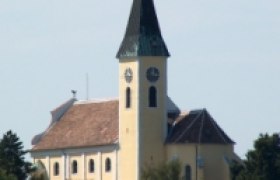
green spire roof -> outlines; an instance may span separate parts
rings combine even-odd
[[[161,35],[161,33],[154,6],[153,0],[134,0],[130,16],[126,30],[125,36],[119,50],[117,54],[117,58],[121,58],[143,56],[163,56],[168,57],[169,53],[167,48]]]

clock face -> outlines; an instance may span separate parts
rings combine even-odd
[[[148,68],[146,75],[147,79],[151,82],[155,82],[159,79],[160,75],[159,70],[158,69],[154,67],[149,67],[151,68]]]
[[[133,73],[131,69],[132,68],[127,68],[124,73],[125,79],[127,83],[130,83],[132,81],[133,77]]]

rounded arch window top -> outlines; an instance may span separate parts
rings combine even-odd
[[[106,158],[105,163],[105,170],[106,172],[110,172],[111,170],[111,159],[110,158]]]

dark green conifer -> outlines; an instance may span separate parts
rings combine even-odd
[[[14,176],[19,180],[25,180],[30,170],[31,164],[25,161],[25,157],[24,156],[27,152],[23,150],[23,144],[20,140],[18,136],[10,130],[11,131],[9,131],[3,135],[3,137],[0,141],[0,169],[8,175]]]

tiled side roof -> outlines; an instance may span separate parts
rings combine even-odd
[[[35,151],[57,149],[72,148],[94,146],[114,144],[118,142],[119,109],[118,108],[119,104],[118,100],[108,100],[104,101],[92,102],[89,101],[81,103],[82,102],[77,102],[62,116],[60,120],[52,124],[42,135],[39,141],[31,150]],[[232,144],[234,143],[217,124],[205,109],[196,111],[184,112],[174,111],[174,108],[168,110],[169,123],[171,126],[169,134],[166,140],[166,143],[173,143],[177,144],[182,143],[201,143]]]
[[[51,110],[52,119],[50,124],[48,128],[43,132],[33,137],[32,141],[32,145],[36,145],[41,139],[48,130],[61,119],[61,118],[75,102],[76,100],[75,98],[71,98],[71,99],[67,101],[52,111]]]
[[[202,110],[192,111],[188,114],[182,116],[178,116],[177,118],[173,123],[172,127],[170,129],[169,134],[167,138],[166,143],[172,144],[175,143],[175,144],[182,143],[187,143],[216,144],[234,144],[234,140],[233,142],[218,125],[208,112],[204,109]]]
[[[104,145],[117,143],[118,139],[118,100],[110,100],[112,101],[95,102],[83,104],[74,104],[64,115],[61,119],[46,132],[38,144],[34,146],[32,150],[34,151],[38,150],[57,149],[69,148]]]

